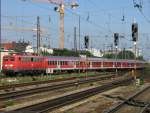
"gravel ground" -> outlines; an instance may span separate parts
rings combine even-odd
[[[50,99],[54,98],[70,93],[77,92],[81,90],[83,90],[94,87],[98,86],[111,80],[106,80],[104,81],[96,82],[92,84],[84,84],[77,87],[73,86],[75,87],[71,87],[57,90],[53,91],[51,91],[43,93],[44,92],[36,94],[35,94],[31,96],[26,97],[17,99],[15,100],[11,100],[9,101],[13,104],[11,106],[7,106],[7,107],[2,109],[5,111],[6,109],[6,111],[16,109],[24,106],[28,106],[33,104],[46,101]]]
[[[113,106],[119,103],[120,102],[122,101],[117,98],[114,97],[118,97],[117,96],[123,97],[127,97],[139,90],[144,86],[146,85],[140,86],[136,86],[133,84],[132,84],[128,86],[125,86],[117,88],[114,89],[101,94],[99,94],[95,96],[88,99],[85,99],[88,101],[80,102],[80,104],[72,105],[62,108],[61,108],[56,111],[49,112],[52,113],[104,113],[104,111],[106,111]],[[114,98],[110,98],[109,98],[105,95],[110,95],[112,97]]]
[[[132,85],[117,88],[97,95],[89,98],[83,101],[73,104],[72,104],[69,106],[64,107],[51,112],[49,113],[101,113],[105,110],[106,110],[113,105],[117,105],[116,104],[121,101],[120,100],[112,98],[109,98],[105,95],[110,95],[114,97],[118,96],[125,97],[129,96],[130,95],[134,92],[141,88],[140,86],[135,86],[135,84],[130,84]],[[56,97],[69,92],[74,92],[74,90],[78,91],[82,89],[82,90],[88,88],[92,87],[105,83],[103,82],[96,83],[95,82],[93,86],[91,86],[91,84],[82,85],[79,87],[72,87],[64,89],[57,90],[52,92],[48,92],[34,95],[29,98],[30,97],[26,98],[18,99],[13,101],[13,106],[9,106],[3,110],[10,110],[25,106],[26,106],[37,103],[42,102],[48,100],[52,98],[56,98]],[[106,80],[105,82],[106,82],[110,81],[111,80]]]

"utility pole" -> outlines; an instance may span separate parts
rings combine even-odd
[[[74,27],[74,50],[77,51],[77,46],[76,33],[76,27]]]
[[[81,36],[80,31],[81,33],[80,28],[80,14],[79,17],[79,52],[80,52],[80,34]],[[79,53],[79,54],[80,54],[80,53]]]
[[[40,43],[41,45],[40,32],[40,18],[41,17],[37,16],[37,52],[38,56],[40,53],[40,45],[41,47]]]

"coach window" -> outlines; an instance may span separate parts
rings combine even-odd
[[[48,65],[51,65],[51,61],[48,61]]]
[[[39,58],[37,58],[37,62],[41,62],[41,59]]]
[[[57,61],[54,61],[54,65],[57,65]]]
[[[32,56],[31,58],[31,62],[35,61],[34,60]]]
[[[38,58],[38,61],[41,62],[43,60],[40,58]]]
[[[4,58],[4,61],[8,61],[8,58]]]
[[[33,58],[33,62],[36,62],[37,61],[36,58]]]
[[[14,57],[10,57],[10,61],[15,61],[15,58]]]
[[[52,61],[52,65],[56,64],[54,63],[56,62]]]
[[[53,65],[55,65],[55,63],[57,62],[53,61]]]
[[[21,57],[17,58],[20,60],[18,61],[21,61]]]

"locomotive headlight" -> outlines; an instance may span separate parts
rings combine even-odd
[[[8,65],[11,67],[13,67],[13,64]]]
[[[5,68],[6,67],[9,65],[5,64]]]

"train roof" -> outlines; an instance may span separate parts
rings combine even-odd
[[[111,59],[103,58],[99,58],[95,57],[97,58],[89,57],[85,58],[81,57],[70,57],[66,56],[68,57],[64,56],[48,56],[50,57],[46,57],[50,60],[52,59],[55,60],[53,59],[58,60],[65,60],[63,61],[71,60],[75,61],[79,60],[83,61],[82,60],[88,59],[86,60],[99,61],[112,62],[134,62],[132,63],[139,62],[144,63],[144,61],[136,60],[122,59]]]
[[[11,55],[6,55],[3,57],[44,57],[42,56],[30,55],[22,55],[18,54],[20,55],[16,54],[9,54]]]
[[[75,61],[82,60],[80,61],[87,59],[87,60],[98,61],[113,62],[128,62],[137,63],[135,62],[146,63],[144,61],[136,60],[122,59],[114,59],[100,58],[94,57],[96,58],[92,57],[75,57],[61,56],[43,56],[29,55],[23,55],[14,54],[10,55],[5,55],[4,57],[12,56],[19,57],[33,57],[46,58],[48,60],[61,60],[68,61],[68,60],[72,61],[70,60]]]

